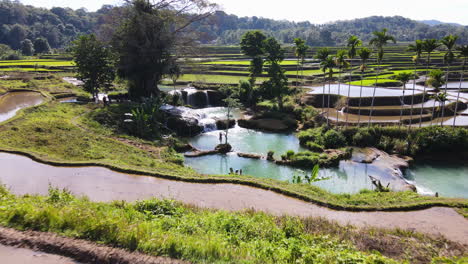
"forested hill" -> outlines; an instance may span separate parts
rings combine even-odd
[[[20,48],[20,42],[26,39],[34,40],[41,37],[46,39],[52,48],[56,48],[63,47],[67,44],[79,34],[84,34],[93,32],[98,24],[103,23],[99,19],[113,7],[108,6],[104,6],[96,12],[88,12],[84,9],[73,10],[69,8],[64,8],[58,7],[50,9],[38,8],[30,6],[26,6],[16,1],[0,0],[0,43],[8,45],[14,49]]]
[[[385,28],[400,41],[412,41],[416,39],[431,38],[440,38],[449,34],[456,34],[460,36],[460,42],[468,43],[468,26],[459,26],[451,24],[442,24],[431,26],[424,23],[401,17],[381,17],[377,16],[347,21],[339,21],[332,23],[320,25],[315,25],[308,22],[297,22],[283,21],[254,17],[239,17],[235,15],[229,15],[222,11],[218,11],[211,17],[192,26],[193,31],[201,33],[200,39],[202,43],[207,43],[224,45],[229,44],[238,44],[242,35],[247,31],[257,29],[275,37],[283,43],[292,43],[294,38],[300,37],[306,40],[309,45],[317,46],[324,45],[338,45],[343,44],[345,39],[351,34],[357,35],[365,41],[369,39],[373,31]],[[112,6],[104,6],[96,12],[88,12],[84,9],[73,10],[59,7],[48,9],[26,6],[16,1],[0,0],[0,44],[6,44],[17,50],[24,39],[34,40],[41,37],[47,40],[52,48],[59,48],[64,47],[79,34],[85,34],[94,32],[100,34],[105,34],[106,25],[112,25],[122,17],[113,14]]]
[[[364,18],[345,21],[339,21],[331,23],[319,25],[315,25],[308,22],[302,22],[296,23],[288,21],[283,21],[254,17],[239,17],[219,11],[208,21],[196,26],[198,31],[204,32],[205,41],[211,40],[219,44],[234,44],[239,43],[239,39],[245,31],[255,29],[262,30],[282,41],[284,43],[292,43],[294,38],[300,37],[306,40],[309,45],[317,46],[324,45],[338,45],[343,44],[350,34],[356,35],[365,41],[370,39],[372,32],[383,28],[387,28],[390,34],[395,36],[398,41],[414,41],[415,39],[434,38],[439,39],[449,34],[456,34],[460,36],[459,42],[468,43],[468,26],[459,26],[451,24],[428,25],[424,23],[398,16],[390,17],[375,16]]]

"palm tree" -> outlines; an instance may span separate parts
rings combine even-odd
[[[429,73],[429,77],[430,77],[427,81],[427,85],[432,87],[437,91],[439,91],[440,87],[442,87],[445,83],[445,79],[444,72],[438,69],[434,70],[433,70]],[[431,126],[433,121],[435,110],[435,105],[437,100],[435,99],[434,100],[434,102],[432,110],[432,118],[430,124]],[[436,95],[432,98],[437,98],[436,97],[437,95]]]
[[[350,64],[346,59],[347,59],[348,55],[347,56],[348,51],[346,50],[339,50],[336,55],[335,58],[335,63],[338,68],[340,73],[343,71],[341,70],[348,68]],[[340,89],[341,83],[342,82],[338,81],[338,93],[340,96]],[[338,121],[339,114],[338,110],[337,113],[337,119]]]
[[[318,49],[316,54],[315,57],[321,63],[326,60],[329,56],[330,54],[330,50],[327,48],[320,48],[322,49]],[[322,108],[325,108],[325,82],[323,86],[322,104]],[[322,67],[322,70],[325,77],[326,74],[326,69],[323,69]]]
[[[360,91],[358,107],[358,127],[360,124],[360,117],[362,97],[363,81],[363,76],[365,69],[366,71],[367,66],[366,64],[372,53],[372,52],[373,51],[368,48],[364,47],[357,52],[361,60],[360,70],[361,72],[361,78]]]
[[[399,125],[401,128],[403,112],[405,95],[406,85],[411,79],[413,75],[413,74],[406,72],[401,72],[395,76],[395,79],[403,83],[403,94],[401,102],[402,104],[400,111],[400,120]]]
[[[435,51],[440,45],[440,43],[435,39],[427,39],[423,41],[423,51],[427,53],[426,69],[426,73],[423,92],[422,104],[424,104],[425,100],[426,90],[426,84],[428,79],[429,63],[430,65],[431,53]],[[422,123],[422,118],[424,107],[421,107],[420,116],[420,121],[419,126],[421,129]]]
[[[348,38],[347,42],[348,52],[348,57],[350,60],[351,64],[349,76],[348,90],[347,105],[349,108],[350,89],[351,91],[352,72],[353,68],[352,67],[352,60],[356,57],[357,53],[357,52],[356,48],[362,45],[362,41],[356,36],[353,35]],[[346,119],[345,126],[349,125],[348,124],[348,118],[349,114],[346,114]]]
[[[295,49],[295,55],[297,58],[297,76],[299,75],[299,63],[301,67],[301,74],[303,78],[303,66],[304,64],[307,51],[309,48],[310,47],[306,45],[304,40],[300,38],[296,38],[294,39]],[[298,85],[299,84],[296,84],[296,88]],[[297,80],[299,78],[296,78],[296,82]]]
[[[419,63],[423,49],[423,41],[421,40],[417,40],[416,39],[415,44],[411,44],[408,46],[408,50],[411,51],[415,52],[416,54],[412,59],[414,63],[414,70],[413,89],[411,103],[410,118],[410,122],[408,128],[409,130],[412,126],[413,115],[414,99],[416,87],[417,66]]]
[[[379,74],[380,74],[380,65],[383,59],[384,53],[384,47],[389,43],[387,42],[391,41],[396,44],[396,39],[392,36],[387,34],[388,30],[385,28],[381,31],[374,31],[373,33],[374,37],[371,39],[369,44],[377,49],[377,64],[378,62],[377,68],[378,66],[376,77],[373,94],[370,113],[369,119],[368,126],[370,126],[370,124],[373,112],[375,97]]]
[[[328,87],[329,85],[328,94],[327,114],[327,126],[329,125],[329,121],[330,103],[330,99],[331,95],[330,91],[331,87],[331,81],[333,77],[333,70],[336,66],[335,59],[333,56],[329,55],[325,60],[320,63],[321,68],[324,73],[328,71]]]
[[[449,35],[441,39],[440,43],[447,49],[447,51],[444,55],[444,61],[447,65],[446,74],[446,88],[447,90],[447,86],[449,74],[449,70],[450,64],[454,61],[455,57],[453,50],[455,47],[458,36],[456,35]]]
[[[459,57],[463,57],[464,58],[463,63],[462,70],[460,78],[460,82],[458,91],[457,96],[454,114],[453,128],[456,124],[456,120],[458,109],[458,104],[462,87],[462,83],[464,78],[464,73],[465,69],[468,59],[468,45],[463,45],[459,47],[456,49],[460,52]]]

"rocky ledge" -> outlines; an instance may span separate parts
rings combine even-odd
[[[408,169],[410,164],[414,160],[411,158],[406,156],[396,155],[391,155],[375,148],[354,148],[351,160],[353,162],[367,164],[368,168],[368,175],[373,177],[381,181],[383,185],[390,184],[389,188],[395,191],[416,191],[416,187],[414,185],[407,182],[403,175],[404,170]]]

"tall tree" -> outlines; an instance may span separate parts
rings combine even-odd
[[[309,49],[309,46],[306,45],[304,40],[300,38],[296,38],[294,39],[295,49],[295,55],[297,58],[297,64],[296,68],[297,72],[296,76],[300,75],[299,74],[299,64],[301,69],[302,83],[303,81],[303,76],[304,78],[303,69],[305,61],[306,54],[308,49]],[[296,78],[296,82],[297,80],[299,78]],[[296,86],[297,88],[298,84],[298,82]]]
[[[26,39],[21,42],[21,53],[26,56],[32,56],[34,53],[34,46],[31,40],[30,39]]]
[[[460,81],[458,90],[457,95],[456,103],[454,112],[454,116],[453,127],[455,127],[458,110],[458,106],[460,97],[460,95],[462,88],[462,83],[464,79],[464,74],[466,67],[466,66],[468,59],[468,45],[464,45],[457,47],[457,50],[460,52],[458,56],[463,58],[462,71],[460,75]]]
[[[316,54],[315,57],[321,64],[323,62],[329,57],[330,53],[330,49],[328,48],[322,48],[318,49]],[[322,109],[326,108],[325,107],[325,81],[323,85],[322,104]],[[326,69],[322,67],[322,69],[324,77],[326,77]]]
[[[50,53],[51,49],[49,44],[47,40],[48,39],[42,38],[38,38],[34,40],[34,48],[36,53],[45,54]]]
[[[321,68],[324,73],[328,71],[327,76],[328,74],[328,95],[327,102],[328,100],[327,107],[327,127],[329,124],[329,117],[330,107],[331,87],[331,79],[332,81],[334,71],[333,71],[336,66],[335,58],[331,55],[329,55],[325,60],[320,63]]]
[[[425,78],[423,92],[422,103],[423,105],[425,101],[426,91],[426,84],[428,80],[429,71],[429,67],[431,59],[431,54],[441,45],[438,40],[434,39],[425,39],[423,42],[423,51],[427,53],[426,68],[426,73]],[[420,114],[420,119],[419,126],[421,129],[422,123],[422,119],[424,107],[421,107]]]
[[[289,94],[291,92],[288,86],[288,81],[284,70],[280,64],[285,58],[284,51],[281,46],[275,38],[269,38],[264,41],[266,43],[264,44],[266,55],[266,60],[269,65],[268,71],[269,79],[263,83],[264,89],[270,90],[271,96],[277,99],[279,109],[282,110],[283,108],[283,104],[284,96]]]
[[[133,0],[129,5],[127,13],[114,34],[112,43],[117,55],[117,66],[119,75],[123,78],[128,80],[129,86],[129,93],[133,98],[159,96],[158,84],[166,72],[176,54],[181,54],[183,49],[194,42],[189,26],[194,23],[202,20],[209,16],[215,6],[204,0]]]
[[[373,33],[373,37],[370,41],[369,44],[377,49],[377,70],[375,83],[374,87],[370,113],[368,125],[369,127],[371,122],[373,112],[375,97],[376,90],[378,82],[378,78],[380,74],[380,65],[383,59],[384,55],[384,47],[389,43],[387,42],[391,41],[396,44],[396,40],[394,36],[388,35],[388,31],[385,27],[382,31],[374,31]]]
[[[353,59],[356,57],[357,53],[357,47],[361,46],[362,45],[362,41],[356,36],[353,35],[348,38],[347,42],[348,52],[348,56],[350,60],[350,67],[348,89],[347,105],[349,108],[349,101],[351,90],[352,75],[353,67]],[[348,119],[349,115],[347,112],[346,117],[345,127],[346,126],[348,125]]]
[[[95,35],[91,34],[92,35],[84,35],[80,37],[72,43],[72,52],[74,61],[77,67],[78,78],[84,81],[84,85],[83,86],[86,91],[91,93],[96,99],[100,88],[107,88],[111,86],[111,84],[115,77],[113,58],[110,48],[107,47],[102,43],[96,39]]]
[[[260,31],[249,31],[243,35],[240,45],[242,50],[243,54],[251,58],[249,69],[249,80],[251,88],[251,92],[249,93],[247,101],[250,103],[253,103],[253,91],[256,82],[256,78],[261,75],[263,71],[265,50],[265,44],[266,36]]]
[[[173,60],[168,68],[167,73],[167,74],[172,81],[173,83],[174,92],[176,89],[176,84],[178,79],[183,75],[181,67],[177,63],[175,60]]]
[[[429,74],[429,78],[426,82],[427,85],[434,88],[436,90],[436,94],[434,94],[433,99],[434,101],[432,111],[432,117],[430,123],[430,125],[432,125],[434,118],[435,111],[435,107],[437,100],[437,94],[439,90],[445,83],[445,76],[444,72],[438,69],[434,69],[436,70],[432,70]],[[442,105],[439,106],[442,107]]]
[[[408,128],[409,129],[411,129],[412,125],[413,117],[414,99],[415,95],[416,85],[417,67],[420,61],[423,50],[423,41],[421,40],[416,40],[414,44],[410,44],[407,49],[416,53],[412,58],[412,60],[414,64],[414,77],[413,82],[412,97],[411,101],[410,118],[410,122]]]
[[[341,76],[343,69],[347,69],[350,65],[351,64],[347,61],[348,55],[348,51],[346,50],[339,50],[336,55],[335,58],[335,63],[339,70],[339,73]],[[341,96],[341,80],[338,80],[338,95]],[[337,123],[338,121],[339,115],[339,111],[337,111]]]
[[[395,76],[395,79],[401,82],[402,83],[403,95],[401,101],[400,99],[401,103],[400,116],[399,125],[401,128],[403,112],[405,103],[404,102],[405,98],[406,84],[410,81],[413,76],[413,74],[406,72],[401,72]]]
[[[362,96],[364,73],[367,68],[367,62],[369,59],[372,53],[372,50],[368,48],[364,47],[358,51],[358,54],[361,60],[360,70],[361,74],[361,78],[360,91],[358,107],[358,119],[357,123],[359,127],[360,126],[361,110]]]

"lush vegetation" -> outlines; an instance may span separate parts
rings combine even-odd
[[[170,201],[151,200],[132,203],[119,202],[107,203],[94,203],[86,199],[79,199],[64,191],[50,189],[48,197],[32,196],[16,197],[0,186],[0,224],[20,229],[28,229],[58,233],[66,236],[85,239],[154,255],[186,260],[196,263],[361,263],[396,263],[397,261],[381,255],[386,255],[400,260],[427,261],[449,261],[443,257],[460,251],[459,246],[447,241],[436,240],[426,236],[404,231],[359,230],[349,226],[345,228],[321,219],[302,219],[290,217],[275,217],[263,213],[247,212],[235,213],[205,210],[189,207]]]
[[[302,131],[298,134],[301,144],[313,150],[321,148],[333,148],[346,146],[375,147],[390,152],[415,156],[420,155],[432,155],[435,159],[437,155],[442,156],[452,153],[456,153],[462,157],[467,156],[468,142],[468,130],[464,128],[456,128],[434,126],[416,129],[412,129],[397,127],[357,127],[338,129],[323,127],[315,128]]]
[[[66,104],[54,102],[22,111],[17,118],[3,124],[0,128],[0,149],[30,154],[46,163],[57,164],[91,164],[108,167],[116,170],[139,174],[161,176],[177,180],[213,183],[233,183],[253,186],[271,190],[298,198],[334,208],[363,210],[424,208],[434,205],[442,205],[458,207],[468,207],[467,202],[463,199],[440,198],[421,196],[412,192],[395,192],[383,193],[365,192],[352,195],[347,194],[335,195],[309,184],[292,185],[288,182],[244,176],[212,175],[201,175],[188,168],[181,166],[181,158],[171,149],[175,142],[153,141],[148,141],[128,136],[126,128],[119,125],[124,113],[131,110],[133,106],[113,106],[119,108],[110,111],[100,108],[96,109],[95,104]]]

